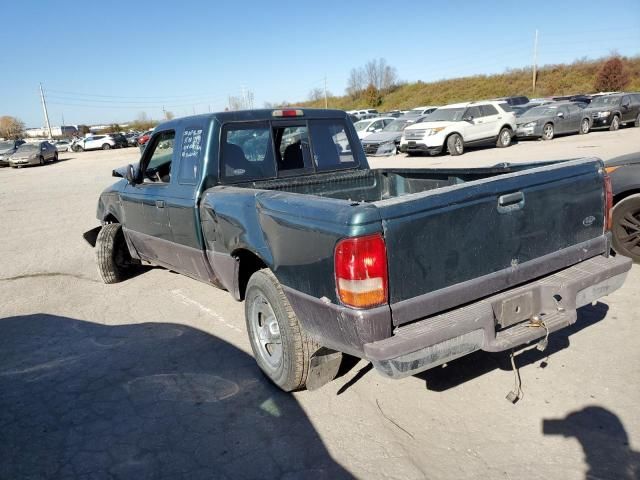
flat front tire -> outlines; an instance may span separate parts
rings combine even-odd
[[[98,234],[95,246],[96,259],[98,271],[101,278],[105,284],[110,284],[117,283],[123,280],[126,276],[127,271],[131,265],[131,259],[120,223],[105,224]]]
[[[302,328],[277,279],[269,269],[262,269],[252,275],[248,283],[245,298],[245,319],[251,345],[257,365],[269,379],[284,391],[292,391],[304,388],[309,372],[311,357],[319,349],[319,345],[308,337]]]
[[[456,156],[464,154],[464,143],[462,137],[458,134],[452,134],[447,140],[447,148],[451,156]]]
[[[618,116],[619,115],[614,115],[614,116],[609,127],[609,130],[612,131],[616,131],[619,129],[620,125],[620,120]]]
[[[634,262],[640,263],[640,194],[634,194],[618,202],[613,209],[612,216],[613,223],[612,228],[612,242],[614,250],[619,254],[632,258]]]

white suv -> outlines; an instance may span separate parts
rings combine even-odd
[[[506,147],[510,145],[516,128],[515,116],[510,110],[509,106],[503,102],[491,101],[467,102],[440,107],[432,113],[424,122],[408,126],[404,131],[400,144],[400,150],[410,155],[418,153],[427,153],[435,155],[447,150],[451,155],[461,155],[464,151],[465,146],[488,144],[494,144],[498,147]]]
[[[111,136],[107,135],[92,135],[84,138],[80,139],[72,145],[72,149],[75,151],[91,150],[100,149],[107,150],[112,148],[116,148],[116,142]]]

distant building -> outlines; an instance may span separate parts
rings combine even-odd
[[[53,137],[71,137],[78,134],[77,126],[63,126],[55,127],[51,126],[51,133]],[[49,133],[46,128],[29,128],[24,131],[27,138],[44,138],[48,137]]]

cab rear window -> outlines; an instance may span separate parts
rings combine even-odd
[[[297,118],[290,121],[229,123],[223,127],[220,154],[221,178],[227,183],[233,183],[254,180],[305,174],[314,172],[353,168],[358,166],[344,119],[317,119],[309,120]]]

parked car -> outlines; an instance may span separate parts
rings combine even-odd
[[[83,235],[95,247],[98,271],[105,284],[125,279],[129,267],[139,261],[162,266],[229,291],[236,300],[243,300],[248,337],[258,365],[272,382],[285,391],[318,387],[335,378],[344,352],[370,361],[379,374],[401,379],[478,350],[504,351],[542,340],[549,334],[575,323],[578,309],[619,288],[631,267],[631,259],[609,256],[607,177],[601,161],[593,158],[542,165],[515,165],[457,170],[371,170],[352,124],[344,112],[334,110],[291,109],[217,113],[171,120],[157,127],[137,167],[130,165],[113,171],[120,180],[101,194],[96,215],[101,225]],[[289,145],[282,156],[277,140],[284,129],[300,126],[302,118],[310,141]],[[175,149],[157,150],[157,146],[180,135]],[[336,136],[346,136],[347,148],[338,148]]]
[[[89,135],[89,136],[82,138],[76,140],[71,148],[75,151],[96,150],[98,149],[107,150],[116,147],[116,142],[111,136],[107,135]]]
[[[373,133],[362,140],[362,145],[367,156],[385,156],[395,154],[399,151],[402,133],[407,126],[412,124],[421,122],[429,116],[427,115],[420,117],[402,117],[391,122],[381,131],[377,133]]]
[[[611,179],[613,196],[613,205],[611,230],[613,248],[619,254],[632,258],[634,262],[640,263],[640,151],[605,161],[605,167]]]
[[[381,132],[387,125],[396,119],[392,117],[378,117],[371,119],[357,121],[354,125],[359,138],[361,139],[365,138],[373,133]]]
[[[622,93],[598,96],[594,98],[587,109],[592,118],[592,128],[606,127],[612,131],[618,130],[620,125],[633,124],[640,127],[640,93]]]
[[[491,100],[495,101],[500,102],[505,102],[511,106],[523,105],[529,103],[530,99],[526,96],[521,95],[521,96],[499,97]]]
[[[541,138],[544,140],[552,140],[557,134],[575,133],[586,134],[589,132],[591,124],[591,116],[584,108],[573,102],[554,102],[554,103],[533,108],[527,111],[522,115],[517,118],[517,127],[516,134],[518,138]]]
[[[429,114],[436,110],[439,106],[422,106],[424,107],[419,107],[411,109],[410,111],[403,115],[408,116],[416,116],[418,117],[423,116]]]
[[[150,138],[153,132],[153,130],[149,130],[140,135],[137,140],[138,145],[142,150]]]
[[[116,149],[117,148],[127,148],[129,145],[127,138],[123,135],[119,133],[108,134],[114,140]]]
[[[546,105],[556,103],[552,100],[548,100],[532,100],[525,104],[513,106],[509,106],[509,107],[517,117],[522,116],[526,112],[531,109],[542,105]]]
[[[20,146],[26,142],[20,139],[14,140],[8,140],[0,141],[0,166],[9,166],[9,158],[18,148]]]
[[[70,151],[72,142],[71,140],[59,140],[53,143],[56,149],[56,151],[61,152],[65,152]]]
[[[366,109],[362,110],[353,110],[346,112],[354,116],[359,120],[363,120],[378,117],[379,115],[378,111],[375,109]]]
[[[403,113],[399,110],[392,110],[390,111],[381,113],[380,115],[384,117],[392,117],[397,118],[403,115]]]
[[[511,112],[506,110],[503,101],[482,101],[454,104],[439,108],[429,115],[424,122],[406,127],[402,136],[400,146],[401,151],[411,155],[422,153],[433,155],[448,151],[450,155],[462,155],[466,146],[493,144],[500,148],[510,146],[516,130],[516,116]]]
[[[137,145],[138,135],[139,134],[133,133],[127,133],[125,136],[127,140],[128,146],[135,146]]]
[[[58,153],[54,145],[53,145],[47,141],[39,141],[41,142],[24,143],[18,147],[18,148],[13,154],[9,156],[9,165],[13,168],[18,168],[23,166],[36,165],[43,165],[49,162],[56,162],[58,159]]]

